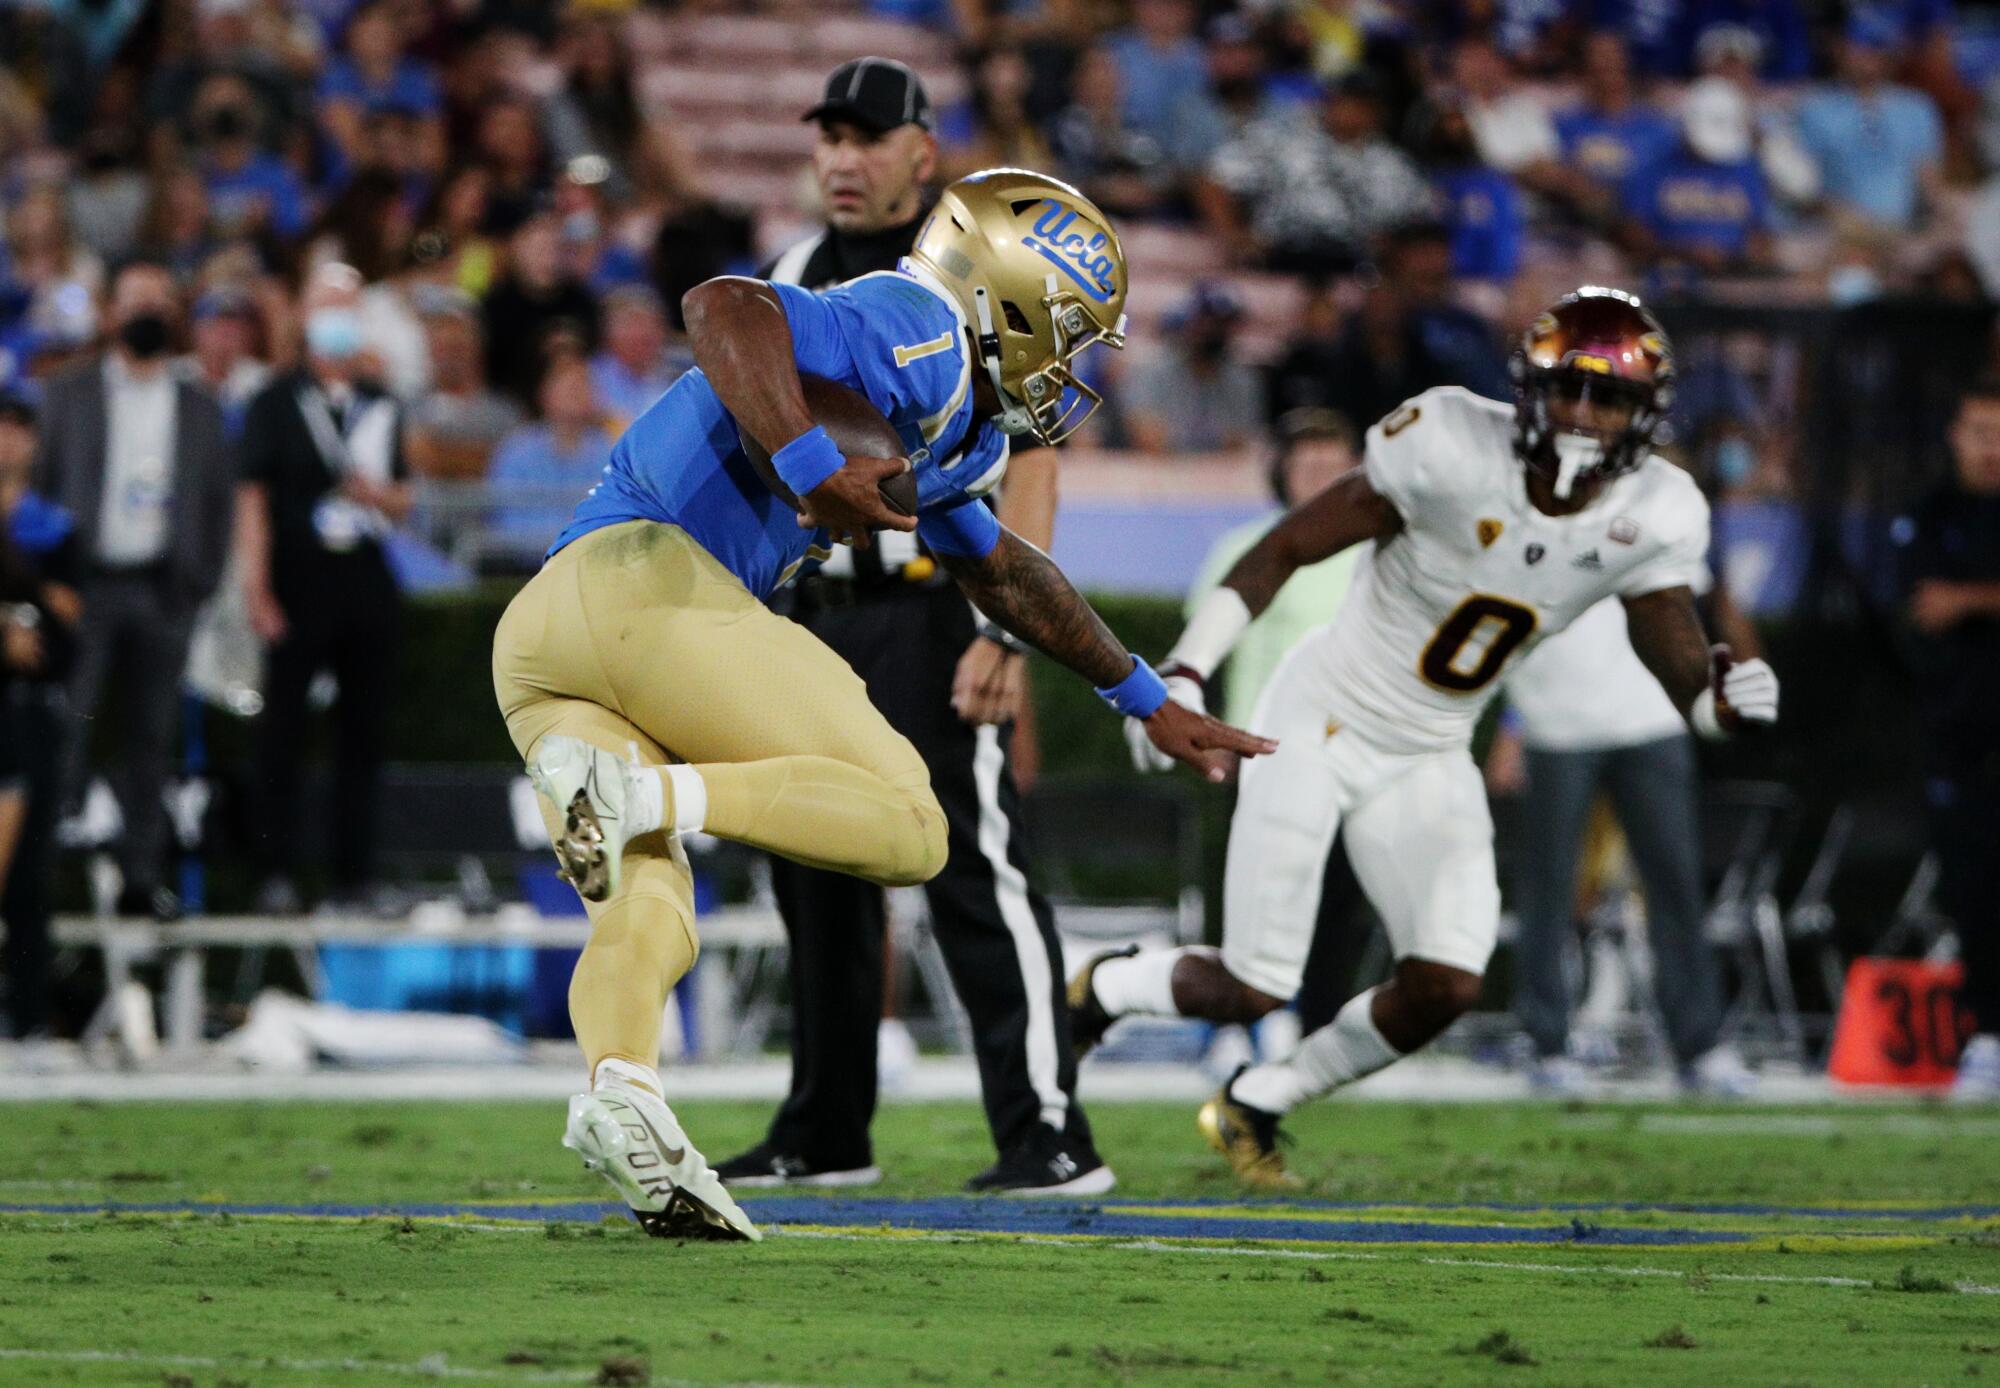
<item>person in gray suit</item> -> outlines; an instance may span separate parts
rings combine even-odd
[[[119,912],[170,919],[178,914],[178,898],[163,879],[168,822],[162,795],[172,767],[180,685],[196,610],[217,587],[227,557],[234,477],[221,408],[209,394],[172,373],[169,353],[180,308],[173,279],[159,264],[133,263],[118,271],[107,307],[108,346],[101,356],[57,376],[47,386],[36,466],[36,485],[74,515],[81,554],[85,615],[79,628],[70,697],[79,723],[66,749],[62,785],[72,808],[82,797],[88,742],[107,682],[116,679],[121,705],[120,800],[125,822]]]

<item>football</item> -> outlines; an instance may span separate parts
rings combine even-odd
[[[905,455],[905,446],[893,427],[865,396],[831,380],[808,374],[801,375],[807,407],[815,422],[825,429],[844,455],[896,457]],[[766,486],[796,510],[801,509],[797,498],[778,475],[767,451],[752,437],[739,429],[739,438],[750,463]],[[878,487],[887,504],[902,515],[915,515],[918,488],[913,473],[907,471],[884,480]]]

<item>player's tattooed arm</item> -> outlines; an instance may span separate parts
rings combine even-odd
[[[1685,716],[1689,713],[1696,698],[1708,687],[1711,676],[1711,649],[1690,589],[1682,585],[1624,600],[1631,646]]]
[[[1372,487],[1365,466],[1344,475],[1318,495],[1293,507],[1225,576],[1222,583],[1240,593],[1252,616],[1262,613],[1295,570],[1316,563],[1364,540],[1387,540],[1402,528],[1403,520],[1392,504]]]
[[[1003,527],[996,547],[983,558],[939,556],[973,604],[993,621],[1085,678],[1102,691],[1119,684],[1134,672],[1134,659],[1048,556]],[[1151,743],[1168,756],[1198,769],[1209,781],[1222,781],[1233,758],[1270,753],[1278,744],[1222,723],[1169,697],[1141,722]]]
[[[1101,687],[1116,685],[1131,671],[1132,656],[1051,559],[1039,549],[1003,527],[998,545],[984,558],[939,556],[974,606],[999,626]]]

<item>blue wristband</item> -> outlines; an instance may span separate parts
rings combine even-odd
[[[816,426],[771,454],[771,461],[780,478],[796,496],[802,497],[816,488],[844,465],[845,459],[823,427]]]
[[[1168,699],[1167,685],[1155,670],[1134,656],[1132,671],[1114,687],[1096,689],[1097,694],[1121,714],[1142,719],[1149,717]]]

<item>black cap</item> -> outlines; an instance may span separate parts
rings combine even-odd
[[[935,131],[935,122],[929,98],[920,79],[907,65],[895,60],[871,56],[850,61],[837,68],[828,79],[822,101],[802,116],[804,120],[847,119],[879,135],[906,124],[915,124],[927,131]]]

